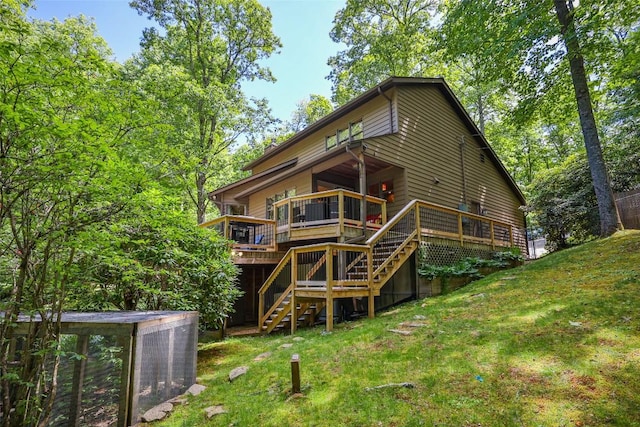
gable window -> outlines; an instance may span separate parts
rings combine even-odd
[[[332,134],[334,135],[328,136],[326,138],[326,146],[327,150],[332,148],[336,146],[337,144],[337,138],[336,134]]]
[[[349,140],[349,128],[344,128],[346,129],[339,129],[338,132],[338,145],[339,145]]]
[[[337,146],[345,143],[349,141],[359,140],[363,139],[363,127],[362,120],[356,121],[358,122],[349,123],[348,127],[337,130],[335,134],[330,135],[325,138],[326,145],[326,149],[328,150]]]

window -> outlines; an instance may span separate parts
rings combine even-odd
[[[327,150],[332,148],[336,146],[337,144],[337,137],[334,133],[334,135],[328,136],[326,138],[326,146]]]
[[[351,123],[345,128],[337,130],[336,134],[330,135],[325,138],[326,145],[326,149],[328,150],[346,142],[351,141],[360,140],[364,137],[362,120]]]
[[[354,123],[353,122],[350,126],[351,132],[351,139],[354,140],[358,140],[363,139],[363,131],[362,120],[359,121]]]
[[[343,129],[339,129],[338,132],[338,144],[341,144],[349,140],[349,129],[347,128]]]
[[[395,196],[393,184],[393,180],[387,180],[381,182],[370,185],[368,189],[368,194],[372,196],[384,199],[389,203],[394,202]]]
[[[274,210],[273,206],[276,201],[282,200],[286,198],[293,197],[296,195],[296,189],[292,188],[284,191],[285,192],[278,193],[273,196],[266,199],[266,219],[274,219]]]

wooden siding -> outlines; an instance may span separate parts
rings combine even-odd
[[[259,191],[249,196],[249,206],[248,215],[260,218],[266,218],[266,200],[268,197],[272,197],[276,194],[285,192],[287,190],[295,189],[297,195],[299,195],[311,193],[312,180],[310,171],[306,170],[269,187]]]
[[[386,92],[386,96],[392,99],[391,121],[390,119],[389,102],[385,97],[381,96],[370,102],[371,107],[367,109],[368,111],[362,115],[363,121],[364,138],[368,138],[373,137],[390,134],[397,130],[397,106],[395,94],[395,89]]]
[[[383,140],[377,147],[378,156],[393,163],[402,165],[407,171],[407,199],[419,199],[455,208],[463,202],[463,182],[460,155],[460,144],[463,137],[465,142],[464,157],[467,203],[470,208],[473,201],[479,203],[491,218],[513,223],[517,227],[524,227],[523,215],[519,208],[521,202],[500,173],[497,165],[492,162],[488,153],[482,149],[453,108],[438,89],[432,86],[399,87],[397,98],[398,102],[398,133],[393,136],[395,142]],[[480,154],[484,154],[485,162],[481,161]]]
[[[336,133],[338,129],[346,128],[351,123],[362,119],[363,123],[363,132],[365,138],[372,136],[381,135],[391,133],[391,128],[389,118],[389,104],[386,98],[379,96],[370,102],[353,111],[341,118],[322,128],[308,137],[276,155],[255,166],[251,173],[256,174],[268,169],[290,159],[298,158],[298,164],[304,163],[326,152],[326,144],[325,140],[326,136]],[[394,102],[394,120],[397,120],[395,112],[396,108]],[[393,97],[393,91],[388,91],[388,96]],[[394,129],[397,129],[396,124],[394,124]]]

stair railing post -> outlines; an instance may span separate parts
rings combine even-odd
[[[258,319],[259,325],[259,330],[262,331],[262,328],[264,324],[263,315],[264,317],[264,295],[261,291],[259,294],[258,315],[259,313]]]
[[[298,316],[297,315],[297,303],[295,295],[298,273],[297,256],[297,252],[294,250],[292,254],[291,265],[291,283],[293,284],[291,292],[290,304],[291,334],[295,334],[296,330]]]
[[[494,225],[494,221],[491,220],[490,223],[490,231],[491,245],[493,250],[495,250],[495,240]]]
[[[416,203],[415,223],[419,244],[421,241],[421,227],[420,208],[420,204]]]
[[[372,246],[367,247],[367,272],[369,293],[368,300],[368,318],[374,318],[375,314],[374,299],[374,294],[373,261],[373,253]]]
[[[328,244],[325,249],[326,253],[326,299],[327,303],[326,308],[326,331],[332,331],[333,327],[333,311],[334,311],[332,294],[333,280],[333,262],[332,247]]]
[[[510,245],[511,249],[514,245],[514,241],[513,228],[512,224],[509,224],[509,231]]]

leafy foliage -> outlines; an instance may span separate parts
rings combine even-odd
[[[75,288],[70,297],[72,308],[84,310],[199,310],[201,328],[208,329],[220,327],[227,314],[233,311],[233,303],[242,293],[234,286],[238,270],[231,261],[227,242],[209,230],[194,227],[193,222],[188,213],[175,210],[176,202],[155,191],[148,191],[139,195],[134,209],[111,223],[109,227],[89,231],[82,236],[83,242],[79,256],[83,277],[77,279]]]
[[[168,149],[162,151],[168,158],[165,164],[168,172],[180,184],[186,199],[193,203],[199,224],[204,222],[209,201],[207,197],[211,180],[219,172],[217,158],[242,135],[260,131],[270,120],[265,100],[247,100],[240,87],[242,81],[258,79],[272,81],[273,77],[268,69],[260,65],[260,60],[268,57],[280,47],[280,41],[271,30],[271,13],[254,0],[190,0],[172,1],[137,0],[129,2],[139,13],[157,21],[165,29],[163,34],[153,28],[145,30],[141,53],[131,65],[133,73],[141,76],[146,94],[160,105],[159,121],[169,127],[160,141]]]
[[[57,390],[55,379],[65,351],[57,318],[63,310],[125,307],[168,308],[201,310],[204,326],[218,325],[239,293],[233,285],[237,271],[230,263],[226,242],[186,220],[181,201],[167,195],[157,155],[150,155],[141,135],[161,135],[164,128],[154,125],[153,103],[144,99],[144,82],[109,59],[112,54],[91,23],[84,18],[70,18],[62,22],[27,21],[22,1],[0,2],[0,267],[0,355],[0,391],[3,426],[47,425]],[[23,338],[17,361],[10,347],[14,339],[17,315],[39,320]]]

